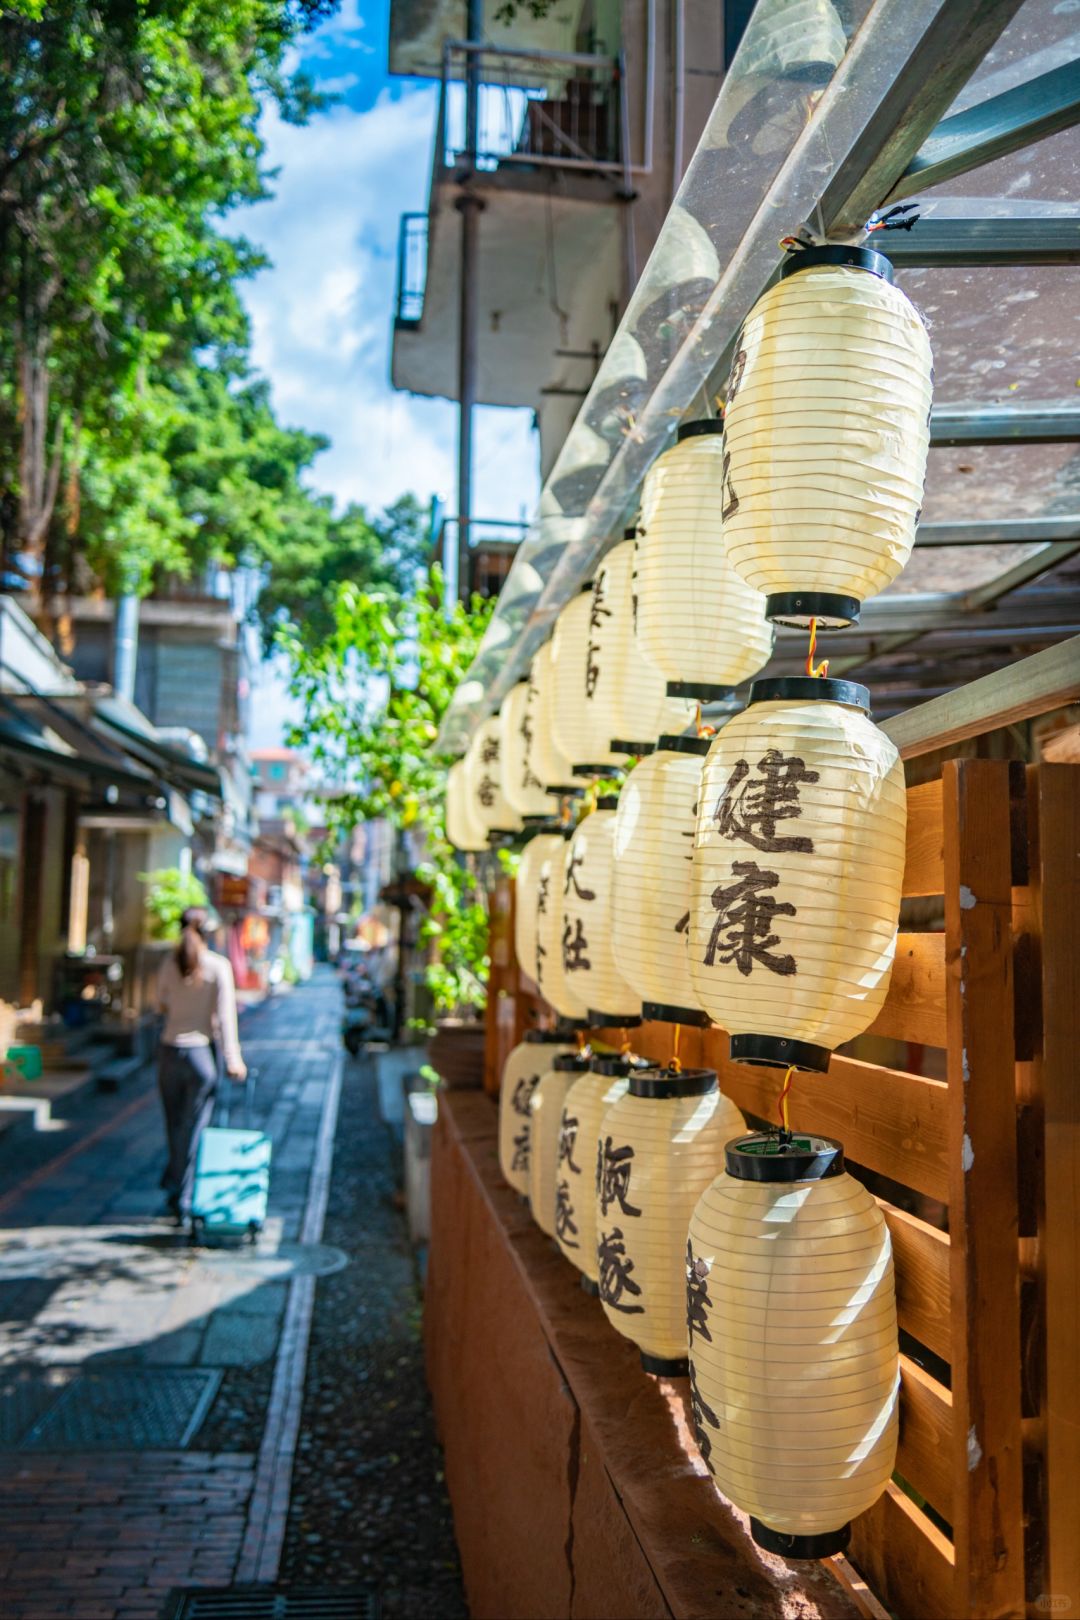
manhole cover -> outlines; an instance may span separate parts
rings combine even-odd
[[[217,1250],[207,1249],[200,1251],[196,1266],[210,1268],[217,1273],[226,1272],[231,1275],[276,1279],[285,1279],[297,1275],[327,1276],[342,1270],[351,1262],[345,1251],[327,1244],[282,1242],[271,1253],[248,1249],[224,1248]]]
[[[21,1439],[20,1451],[172,1450],[186,1447],[203,1420],[221,1381],[220,1369],[141,1369],[129,1366],[79,1373],[61,1392]]]
[[[378,1620],[380,1609],[376,1593],[370,1589],[303,1589],[285,1590],[279,1587],[249,1586],[216,1591],[204,1590],[171,1593],[163,1612],[163,1620]]]

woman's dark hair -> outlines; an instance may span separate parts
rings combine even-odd
[[[174,955],[183,979],[197,978],[203,948],[209,927],[209,914],[206,908],[196,906],[185,909],[180,920],[182,932]]]

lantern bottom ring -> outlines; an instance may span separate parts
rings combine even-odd
[[[599,1283],[583,1275],[579,1278],[581,1290],[590,1297],[599,1297]]]
[[[832,1050],[820,1045],[772,1035],[747,1033],[732,1035],[730,1039],[731,1061],[780,1068],[794,1067],[815,1072],[827,1072]]]
[[[588,1021],[590,1026],[594,1028],[616,1027],[621,1028],[635,1028],[641,1026],[642,1020],[641,1015],[629,1015],[611,1012],[607,1012],[590,1008],[588,1012]]]
[[[638,757],[644,757],[654,752],[656,747],[655,741],[637,741],[622,739],[610,739],[609,746],[611,752],[624,755]]]
[[[609,764],[597,764],[581,763],[571,765],[571,774],[576,777],[616,778],[622,774],[620,766]]]
[[[778,1531],[766,1525],[751,1515],[750,1526],[753,1541],[764,1550],[788,1559],[799,1560],[819,1560],[844,1551],[850,1542],[851,1525],[847,1522],[836,1530],[806,1535],[790,1534]]]
[[[644,1371],[655,1376],[672,1377],[689,1377],[689,1358],[665,1358],[651,1355],[642,1350],[639,1358]]]
[[[579,1031],[586,1031],[593,1027],[589,1018],[567,1018],[559,1017],[556,1028],[560,1035],[564,1032],[571,1033]]]
[[[666,683],[666,697],[690,699],[706,702],[727,700],[732,697],[734,690],[733,686],[702,682],[671,680]]]
[[[766,599],[766,617],[769,621],[796,628],[808,628],[811,619],[817,619],[819,629],[838,629],[845,628],[858,622],[862,605],[860,599],[834,593],[811,591],[798,591],[769,594]]]
[[[675,1005],[644,1001],[642,1010],[643,1020],[667,1022],[704,1029],[711,1027],[711,1021],[707,1013],[699,1009],[692,1009]]]

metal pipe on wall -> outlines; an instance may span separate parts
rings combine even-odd
[[[113,649],[113,686],[116,694],[130,702],[134,700],[139,624],[139,597],[133,593],[126,593],[117,599],[115,613]]]
[[[685,21],[684,0],[672,0],[672,163],[671,199],[672,205],[683,177],[684,159],[685,87]]]
[[[473,416],[476,394],[479,291],[477,276],[478,219],[484,203],[471,189],[475,172],[479,124],[479,57],[475,49],[466,54],[465,89],[465,137],[464,170],[460,193],[455,204],[461,216],[458,384],[459,414],[458,474],[458,560],[457,585],[459,598],[466,601],[470,592],[469,546],[472,505]],[[482,42],[483,0],[468,0],[467,27],[468,44],[478,47]]]

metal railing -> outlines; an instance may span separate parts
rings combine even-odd
[[[422,318],[427,272],[428,213],[406,213],[401,216],[399,230],[395,326],[415,329]]]
[[[510,568],[517,550],[529,527],[524,521],[471,518],[468,527],[468,573],[463,594],[458,589],[460,517],[447,515],[439,524],[432,543],[431,561],[440,565],[444,573],[446,601],[451,604],[460,594],[497,595]]]

